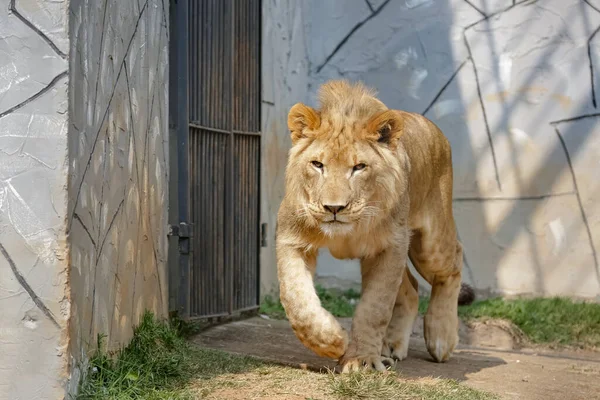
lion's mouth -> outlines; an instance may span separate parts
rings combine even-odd
[[[334,225],[335,224],[344,224],[348,223],[344,221],[340,221],[339,219],[332,219],[334,220],[323,221],[324,224]]]

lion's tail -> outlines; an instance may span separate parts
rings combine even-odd
[[[458,305],[461,306],[466,305],[470,305],[475,299],[475,293],[473,287],[463,282],[461,286],[458,298]]]

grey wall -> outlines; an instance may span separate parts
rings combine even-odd
[[[282,1],[263,1],[262,24],[263,37],[262,50],[262,124],[261,213],[262,222],[267,224],[267,246],[261,248],[260,260],[261,278],[261,296],[278,290],[274,241],[277,212],[284,193],[284,179],[287,154],[291,144],[287,130],[287,113],[294,103],[305,98],[308,90],[309,61],[306,56],[306,46],[303,23],[302,8],[304,3],[294,0],[284,0]]]
[[[40,399],[63,398],[65,382],[68,376],[67,327],[69,315],[68,262],[65,222],[67,214],[67,72],[68,66],[67,1],[20,0],[16,1],[0,0],[0,399]]]
[[[168,174],[167,112],[168,94],[168,2],[159,0],[72,0],[70,6],[70,41],[69,153],[70,169],[68,222],[70,231],[72,308],[71,331],[71,353],[74,370],[72,385],[76,385],[81,364],[94,346],[98,334],[105,334],[109,349],[114,349],[126,343],[145,308],[161,316],[167,313],[167,283],[166,279]]]
[[[312,0],[296,4],[277,2],[280,9],[288,6],[295,19],[268,14],[265,26],[278,26],[264,34],[278,38],[267,60],[274,65],[265,67],[265,87],[282,86],[270,99],[276,105],[304,101],[314,105],[317,86],[333,77],[360,80],[377,89],[382,100],[391,107],[424,114],[440,126],[452,143],[455,173],[454,210],[459,232],[465,247],[465,279],[485,294],[514,294],[567,295],[600,299],[600,271],[597,252],[600,247],[600,186],[597,157],[600,144],[600,119],[597,115],[600,66],[599,48],[600,2],[573,0],[518,1],[412,0]],[[277,132],[264,136],[268,170],[283,170],[288,143],[283,109],[276,114],[267,115],[265,128]],[[317,268],[323,282],[346,284],[359,279],[357,263],[343,264],[324,253]],[[269,180],[264,208],[271,219],[281,199],[281,179]],[[281,76],[269,73],[270,69],[285,71]],[[269,152],[275,142],[281,151]],[[284,84],[290,79],[297,83],[292,86]]]

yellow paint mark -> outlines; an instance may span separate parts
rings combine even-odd
[[[487,101],[492,102],[506,102],[510,95],[521,94],[539,94],[544,95],[549,93],[548,89],[544,87],[531,86],[529,87],[523,87],[515,90],[509,91],[503,91],[487,95],[483,98]],[[571,108],[572,104],[572,100],[569,96],[561,95],[563,94],[551,93],[550,98],[556,101],[563,109],[567,109]]]
[[[572,105],[572,99],[568,96],[557,94],[553,94],[552,97],[555,100],[560,104],[563,109],[570,109]]]

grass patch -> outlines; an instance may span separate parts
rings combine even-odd
[[[429,297],[421,297],[420,295],[419,300],[418,308],[418,312],[420,315],[424,315],[426,312],[429,305]]]
[[[351,289],[345,291],[341,291],[332,289],[326,289],[317,284],[316,291],[318,296],[324,308],[337,317],[352,317],[354,313],[358,300],[361,294],[355,290]],[[272,318],[277,319],[286,319],[285,311],[279,299],[271,296],[266,296],[261,304],[260,313],[267,315]]]
[[[450,400],[456,399],[467,400],[479,400],[498,399],[496,396],[470,388],[452,380],[425,378],[417,380],[404,380],[393,374],[369,373],[356,373],[346,375],[332,376],[330,383],[331,390],[336,397],[344,399],[407,399]]]
[[[499,298],[477,301],[470,305],[458,307],[459,318],[466,321],[492,319],[499,319],[506,320],[512,323],[522,331],[531,343],[555,346],[573,346],[583,348],[600,348],[600,304],[579,302],[564,298],[542,298],[506,300]],[[317,286],[317,293],[324,308],[331,312],[335,317],[352,317],[357,303],[360,296],[359,292],[352,290],[342,292]],[[286,319],[285,312],[279,300],[268,296],[261,305],[260,312],[276,319]],[[420,297],[418,309],[421,315],[425,314],[429,303],[429,297]]]
[[[274,319],[287,319],[284,308],[279,300],[279,298],[275,298],[270,295],[266,295],[263,299],[260,305],[259,312],[270,317]]]
[[[222,352],[200,349],[187,343],[182,334],[180,325],[156,320],[151,312],[146,312],[142,318],[140,325],[135,328],[133,337],[128,345],[112,357],[104,350],[102,337],[98,338],[98,351],[90,360],[85,380],[80,383],[78,399],[149,399],[153,400],[172,399],[191,399],[195,398],[186,387],[186,383],[193,379],[209,379],[219,374],[244,372],[264,364],[249,357],[235,357]]]
[[[564,298],[542,298],[505,300],[498,298],[475,302],[468,306],[459,307],[459,316],[464,320],[501,319],[508,320],[517,326],[532,343],[593,348],[600,347],[600,304],[579,302]]]

